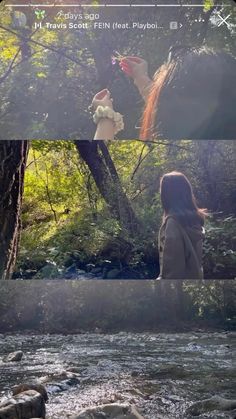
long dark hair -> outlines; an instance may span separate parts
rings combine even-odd
[[[161,179],[160,184],[160,190],[161,200],[164,211],[164,220],[168,215],[172,215],[176,217],[179,222],[184,226],[203,226],[205,217],[207,214],[207,210],[198,208],[191,184],[185,175],[180,172],[174,171],[164,175]]]
[[[203,47],[199,48],[179,47],[173,51],[168,60],[155,72],[154,81],[144,111],[141,124],[140,139],[144,140],[153,139],[155,136],[174,139],[229,139],[236,138],[236,127],[235,123],[236,117],[236,59],[231,55],[224,52],[216,52],[211,49]]]

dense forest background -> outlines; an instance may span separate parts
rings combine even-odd
[[[206,239],[204,245],[204,264],[205,278],[211,279],[220,278],[230,279],[235,277],[236,267],[236,192],[235,188],[236,176],[236,141],[196,141],[184,140],[182,141],[159,141],[155,143],[143,143],[139,141],[90,142],[86,141],[31,141],[25,170],[22,212],[21,240],[13,278],[24,279],[87,279],[134,279],[156,278],[159,272],[157,242],[157,237],[162,218],[162,211],[159,192],[160,177],[165,173],[172,170],[179,170],[186,174],[192,182],[198,203],[202,207],[208,209],[210,214],[206,222]],[[0,150],[7,143],[18,148],[21,142],[0,142]],[[18,237],[20,233],[18,225]],[[2,215],[4,220],[4,209]]]
[[[191,7],[194,2],[185,0],[185,4],[189,3],[190,7],[171,7],[157,8],[155,13],[149,8],[108,8],[104,11],[100,8],[82,8],[82,13],[99,13],[105,16],[105,21],[130,22],[134,21],[147,22],[155,22],[164,29],[156,30],[125,29],[112,31],[96,29],[82,30],[35,29],[34,24],[36,20],[34,8],[15,7],[14,10],[6,7],[8,2],[4,0],[1,4],[0,25],[0,94],[1,98],[0,113],[0,139],[88,139],[93,138],[95,127],[88,109],[94,95],[103,88],[109,88],[114,101],[114,108],[125,116],[125,130],[119,134],[119,139],[128,139],[137,138],[139,134],[140,118],[143,107],[143,102],[134,84],[120,69],[118,63],[113,66],[111,58],[115,50],[124,55],[136,55],[144,58],[149,64],[150,78],[158,68],[167,59],[169,48],[177,45],[208,46],[218,50],[223,50],[235,55],[235,26],[236,22],[235,5],[233,1],[220,1],[226,5],[220,8],[220,13],[223,18],[227,18],[227,22],[218,26],[219,22],[217,2],[210,0],[202,1],[203,7]],[[64,23],[63,17],[56,17],[55,8],[47,8],[45,20],[57,23]],[[14,18],[13,11],[26,14],[27,22],[26,26],[20,26]],[[179,21],[179,29],[170,30],[170,21]],[[67,11],[78,13],[78,8],[74,9],[70,7]],[[140,4],[143,0],[138,0],[130,3]],[[99,4],[95,0],[92,4]],[[156,1],[150,0],[149,4]],[[176,4],[181,4],[180,0]]]

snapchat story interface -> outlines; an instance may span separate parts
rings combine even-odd
[[[149,70],[152,78],[157,68],[167,61],[170,48],[174,45],[199,45],[207,32],[211,32],[216,48],[225,49],[228,38],[235,39],[236,29],[235,4],[232,0],[207,0],[181,1],[151,0],[143,2],[141,0],[131,1],[114,0],[110,1],[78,1],[70,0],[46,1],[3,0],[0,5],[0,35],[5,45],[0,51],[0,59],[5,70],[0,87],[3,99],[3,113],[0,123],[0,139],[16,139],[20,138],[33,139],[88,139],[93,138],[95,127],[90,125],[92,118],[89,109],[93,97],[100,87],[109,89],[116,84],[119,91],[127,91],[132,88],[130,78],[118,67],[125,56],[139,56],[150,62]],[[141,99],[134,98],[134,106],[130,104],[129,109],[137,105],[137,114],[135,120],[126,122],[124,130],[119,132],[117,139],[139,138]],[[75,89],[71,88],[70,103],[66,102],[66,94],[60,95],[59,90],[68,85],[73,76],[76,80]],[[71,116],[76,108],[84,120],[78,134],[78,124]],[[123,108],[126,102],[125,98],[116,108],[123,115]],[[13,84],[18,89],[19,95],[14,97]],[[97,83],[98,71],[105,76]],[[99,58],[103,59],[103,63],[98,64]],[[27,86],[22,91],[21,85]]]

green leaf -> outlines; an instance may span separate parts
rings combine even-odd
[[[204,12],[208,12],[214,5],[214,1],[212,0],[204,0]]]
[[[39,72],[36,74],[38,78],[47,78],[47,75],[46,74],[42,72]]]

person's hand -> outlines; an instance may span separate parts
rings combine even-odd
[[[109,91],[107,90],[109,89],[103,89],[103,90],[97,93],[94,97],[92,101],[92,105],[95,111],[96,111],[97,107],[100,106],[107,106],[113,109],[113,100]]]
[[[148,63],[143,59],[139,57],[131,56],[127,56],[121,60],[119,64],[123,72],[129,76],[135,81],[137,81],[137,82],[145,77],[148,77]]]

